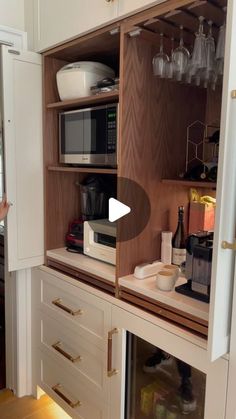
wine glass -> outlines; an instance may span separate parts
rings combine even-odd
[[[174,64],[173,59],[174,43],[174,39],[172,36],[171,41],[171,52],[169,61],[166,64],[166,78],[171,79],[174,77],[175,62]]]
[[[166,66],[169,61],[169,59],[168,55],[163,52],[163,33],[160,33],[160,50],[153,58],[152,65],[153,63],[153,71],[154,75],[162,78],[165,77],[166,73]]]
[[[203,73],[204,87],[207,87],[208,83],[214,80],[215,76],[215,67],[216,69],[215,62],[215,41],[212,35],[212,21],[208,21],[209,29],[208,35],[206,39],[206,68]]]
[[[216,84],[219,79],[222,79],[223,75],[224,65],[224,58],[225,46],[226,26],[226,22],[224,22],[224,23],[220,28],[219,35],[216,48],[216,54],[215,59],[216,57],[215,66],[215,75],[212,87],[213,87],[214,90]],[[226,12],[226,8],[222,9]]]
[[[203,72],[207,67],[207,56],[206,41],[206,37],[204,33],[203,26],[204,17],[200,16],[199,19],[199,27],[198,32],[194,35],[196,36],[194,44],[193,52],[191,61],[193,77],[195,78],[196,85],[200,85],[201,79]]]
[[[175,76],[176,80],[181,81],[183,76],[186,72],[188,65],[190,57],[190,54],[188,50],[184,45],[183,36],[183,27],[181,24],[180,29],[180,43],[178,47],[173,51],[172,55],[172,59],[174,64],[174,68]]]

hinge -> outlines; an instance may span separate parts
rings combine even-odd
[[[110,30],[110,35],[114,35],[119,34],[120,30],[120,29],[121,28],[117,27]]]
[[[138,27],[136,28],[135,28],[129,32],[129,36],[132,37],[136,37],[140,35],[142,31],[142,29]]]
[[[8,52],[9,53],[17,55],[20,55],[20,52],[16,50],[9,49]]]

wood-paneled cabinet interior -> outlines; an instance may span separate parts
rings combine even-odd
[[[56,73],[65,63],[81,60],[95,60],[105,63],[114,69],[117,75],[119,75],[119,57],[120,41],[119,26],[110,25],[104,30],[100,30],[96,31],[96,35],[89,35],[71,42],[63,48],[59,47],[49,51],[44,54],[44,75],[45,79],[44,92],[45,129],[44,148],[45,187],[46,205],[45,243],[47,251],[65,246],[65,235],[68,230],[69,223],[74,219],[78,219],[81,214],[80,197],[80,191],[78,185],[88,174],[95,173],[105,176],[108,183],[116,178],[117,168],[88,168],[84,167],[80,168],[64,166],[59,164],[59,157],[58,140],[59,136],[58,127],[58,113],[64,109],[74,109],[91,105],[117,102],[119,98],[119,93],[117,92],[105,95],[89,97],[71,101],[60,102],[56,85]],[[110,33],[115,29],[114,33]]]
[[[191,0],[179,1],[170,1],[160,4],[117,23],[112,24],[47,51],[43,54],[44,66],[44,115],[45,127],[44,132],[45,210],[46,218],[45,223],[46,251],[63,247],[69,222],[81,214],[79,194],[76,182],[82,180],[89,173],[105,173],[105,177],[117,176],[117,198],[131,207],[135,208],[135,216],[132,212],[117,222],[117,236],[116,296],[119,297],[119,278],[133,273],[135,265],[145,262],[149,262],[160,258],[160,231],[168,229],[174,231],[177,221],[177,207],[182,204],[188,209],[189,195],[188,186],[196,186],[196,183],[175,181],[179,174],[185,170],[186,142],[187,125],[198,120],[206,124],[221,125],[220,157],[217,191],[220,201],[230,202],[231,213],[230,220],[226,229],[230,238],[233,233],[233,223],[235,208],[234,198],[224,186],[226,169],[232,168],[233,142],[224,140],[231,131],[228,117],[231,112],[230,101],[230,89],[233,85],[233,53],[229,53],[232,39],[234,39],[232,19],[228,18],[226,42],[226,60],[223,89],[223,108],[222,104],[222,84],[217,85],[215,90],[165,80],[153,76],[152,60],[160,45],[160,33],[163,32],[165,51],[170,54],[172,33],[178,45],[180,33],[179,24],[184,23],[184,40],[187,47],[191,48],[199,22],[199,15],[204,15],[213,21],[213,33],[217,39],[220,26],[224,23],[225,15],[222,9],[226,1],[193,3]],[[65,109],[74,109],[105,101],[109,103],[119,100],[119,132],[117,169],[76,168],[60,165],[58,161],[58,111]],[[113,67],[120,80],[119,92],[83,98],[71,101],[60,102],[56,86],[56,72],[66,63],[86,59],[100,61]],[[212,284],[212,295],[219,295],[222,282],[214,266],[222,259],[223,266],[227,266],[227,289],[224,293],[227,302],[224,312],[224,320],[221,324],[221,335],[216,338],[215,345],[219,347],[219,340],[225,335],[224,343],[219,351],[218,355],[226,352],[229,333],[230,311],[230,293],[232,276],[233,257],[220,251],[223,232],[220,226],[228,209],[221,205],[217,209],[217,215]],[[122,182],[121,178],[127,178],[138,183],[145,191],[150,203],[151,211],[146,227],[138,236],[126,241],[120,240],[122,231],[129,231],[134,220],[137,224],[143,215],[142,203],[127,185]],[[215,194],[216,183],[197,184],[202,194]],[[215,298],[211,297],[210,330],[216,316]],[[230,0],[227,7],[234,13],[232,2]],[[150,301],[146,301],[144,307],[151,309]],[[225,155],[229,160],[229,166],[225,166]],[[161,315],[161,309],[154,312]]]
[[[117,18],[118,8],[118,0],[108,2],[104,0],[93,0],[83,1],[71,0],[69,3],[65,0],[26,0],[25,4],[26,24],[26,28],[29,34],[31,46],[33,43],[35,51],[40,51],[65,41],[82,33],[90,30],[107,22]]]

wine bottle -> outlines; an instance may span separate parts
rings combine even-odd
[[[178,223],[177,228],[172,240],[172,263],[179,266],[184,262],[186,261],[186,246],[185,241],[184,220],[184,208],[185,207],[182,206],[178,207]]]

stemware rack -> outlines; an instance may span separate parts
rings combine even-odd
[[[183,34],[184,43],[190,48],[194,45],[195,34],[199,25],[199,17],[203,15],[205,19],[204,26],[204,30],[206,34],[208,31],[208,26],[207,21],[209,20],[213,21],[212,30],[214,38],[217,39],[220,26],[222,26],[225,20],[225,13],[223,9],[227,4],[227,0],[200,0],[189,3],[183,7],[179,7],[167,13],[165,13],[139,23],[134,26],[137,27],[147,36],[156,35],[158,42],[159,37],[157,35],[163,33],[164,37],[169,39],[174,38],[176,43],[179,43],[180,33],[179,29],[181,25],[184,27]]]

